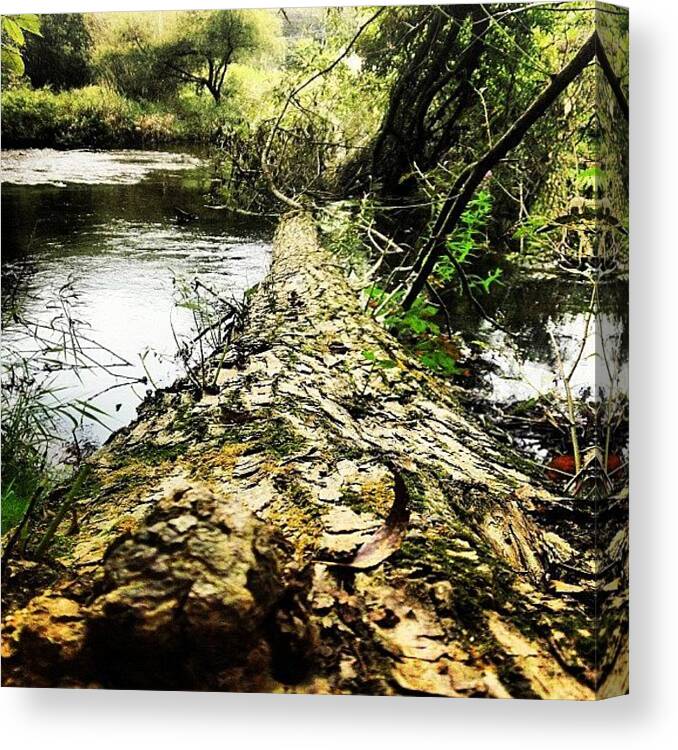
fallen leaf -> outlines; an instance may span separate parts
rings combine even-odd
[[[399,548],[406,534],[409,518],[409,493],[405,482],[400,472],[394,465],[390,466],[394,481],[394,502],[384,525],[377,530],[373,537],[363,544],[357,551],[353,559],[344,565],[351,568],[366,569],[378,565],[384,561]]]

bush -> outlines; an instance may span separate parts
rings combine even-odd
[[[58,109],[57,98],[51,91],[45,90],[34,91],[27,88],[19,88],[2,91],[2,130],[3,146],[8,146],[53,145],[57,130]]]
[[[158,105],[131,101],[112,90],[101,86],[89,86],[84,88],[57,93],[47,89],[37,90],[20,88],[4,91],[2,95],[2,134],[4,147],[45,147],[68,148],[89,147],[93,148],[136,147],[180,140],[187,135],[186,129],[182,128],[175,115],[164,110]]]
[[[113,47],[98,51],[96,67],[101,79],[122,95],[135,99],[159,101],[174,95],[179,87],[179,79],[168,75],[165,66],[136,46],[132,45],[121,48]]]
[[[26,36],[25,56],[25,73],[35,88],[50,86],[57,90],[69,89],[86,85],[93,80],[91,57],[92,39],[83,14],[77,13],[63,13],[59,14],[48,14],[40,16],[40,35],[30,34]]]
[[[134,138],[134,105],[112,91],[96,86],[92,86],[57,95],[58,115],[61,127],[57,135],[55,145],[70,148],[85,145],[93,147],[107,147],[118,144],[131,145]]]

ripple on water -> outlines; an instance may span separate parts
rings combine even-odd
[[[59,389],[60,399],[89,399],[107,415],[102,419],[106,427],[90,420],[84,427],[85,437],[99,444],[115,429],[131,422],[147,386],[130,384],[122,378],[141,378],[149,372],[155,385],[168,386],[182,371],[176,360],[177,342],[191,337],[194,323],[191,311],[177,306],[177,287],[173,280],[197,278],[224,298],[242,298],[246,289],[262,280],[271,258],[268,231],[259,224],[243,226],[225,215],[201,209],[210,177],[199,160],[191,155],[161,152],[119,151],[114,152],[29,150],[2,153],[2,179],[13,185],[3,192],[3,271],[30,266],[30,295],[25,299],[23,313],[27,320],[48,325],[55,314],[54,300],[59,289],[71,280],[78,296],[72,313],[82,321],[88,336],[129,362],[129,366],[103,370],[55,372],[53,385]],[[4,331],[3,350],[28,351],[35,345],[27,329],[12,326]],[[176,224],[174,206],[187,206],[199,219],[187,225]],[[64,182],[63,189],[54,190],[56,182]],[[143,365],[139,356],[148,351]]]
[[[63,188],[68,184],[135,184],[155,170],[171,171],[193,169],[202,163],[198,157],[187,154],[158,151],[143,151],[126,149],[109,151],[75,150],[61,151],[50,149],[20,149],[1,152],[1,182],[22,185],[52,185]]]

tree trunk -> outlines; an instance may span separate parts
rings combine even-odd
[[[210,82],[209,81],[206,85],[216,104],[219,104],[221,99],[221,92],[220,87],[215,85]]]
[[[454,145],[452,133],[470,105],[470,82],[484,50],[484,37],[489,25],[488,19],[478,6],[450,6],[443,12],[435,7],[422,6],[419,22],[423,27],[419,41],[408,60],[404,62],[392,89],[384,116],[370,148],[345,164],[339,181],[344,189],[353,194],[361,192],[371,180],[378,184],[381,194],[394,197],[409,194],[417,185],[413,177],[404,178],[416,167],[425,172],[435,165],[439,157]],[[468,21],[473,25],[475,40],[462,49],[458,48],[457,41],[460,31]],[[432,132],[435,124],[441,130],[437,135]]]
[[[141,408],[139,420],[115,435],[91,460],[92,471],[77,500],[80,528],[70,537],[64,523],[53,564],[11,561],[5,576],[4,685],[36,685],[590,699],[623,691],[626,634],[623,586],[612,601],[598,599],[597,560],[579,559],[577,550],[545,522],[575,511],[521,470],[519,459],[486,435],[459,407],[453,388],[427,374],[374,319],[364,314],[338,260],[320,246],[311,217],[298,212],[283,219],[277,233],[271,271],[254,295],[246,321],[226,357],[215,395],[197,395],[186,382],[155,394]],[[592,657],[589,646],[597,631],[592,611],[603,603],[606,648]],[[617,539],[607,552],[623,568],[625,545]],[[583,571],[575,581],[569,567],[574,558]],[[371,352],[390,367],[376,365],[364,352]]]

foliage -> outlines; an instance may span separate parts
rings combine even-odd
[[[104,14],[96,19],[93,32],[95,42],[93,55],[95,68],[99,79],[124,97],[137,100],[156,101],[173,97],[177,92],[179,83],[153,52],[154,45],[172,31],[179,21],[177,13],[163,14],[161,22],[153,13],[125,13],[121,14]]]
[[[5,145],[10,147],[49,146],[60,148],[146,146],[181,140],[188,136],[179,116],[157,104],[136,102],[98,85],[56,93],[48,89],[13,88],[2,93],[2,134]]]
[[[468,207],[461,217],[460,224],[448,238],[446,244],[448,253],[439,260],[434,270],[434,275],[443,283],[447,283],[456,275],[456,268],[452,262],[452,258],[462,265],[470,261],[473,256],[473,251],[478,249],[486,243],[486,225],[492,209],[492,195],[486,190],[481,190],[474,199],[470,201]]]
[[[365,261],[371,251],[369,244],[365,235],[365,226],[371,226],[374,220],[375,206],[373,201],[366,197],[358,200],[354,199],[337,201],[323,207],[323,211],[319,213],[317,220],[326,245],[334,253],[344,258],[352,264],[365,265]]]
[[[57,115],[57,96],[49,90],[34,91],[28,88],[7,89],[2,92],[2,133],[3,143],[7,146],[49,145],[54,141],[58,126]]]
[[[180,26],[172,36],[156,45],[151,54],[176,80],[196,85],[197,90],[207,89],[217,103],[220,101],[226,73],[231,63],[245,60],[259,50],[272,44],[278,33],[278,24],[275,16],[264,11],[198,11],[187,12]]]
[[[124,95],[138,99],[159,100],[173,97],[185,83],[200,94],[206,89],[217,103],[221,100],[228,69],[232,63],[247,61],[265,49],[274,56],[279,32],[277,18],[268,11],[245,11],[192,11],[162,14],[159,19],[156,14],[124,14],[117,18],[105,17],[105,28],[99,30],[96,54],[96,64],[102,78]]]
[[[72,427],[76,459],[82,457],[75,433],[84,418],[101,423],[104,415],[95,405],[76,398],[67,398],[55,381],[60,371],[111,367],[98,363],[97,356],[102,351],[97,343],[89,337],[84,325],[76,315],[78,296],[71,279],[43,304],[47,308],[55,313],[47,323],[26,317],[21,299],[28,291],[17,287],[11,290],[15,296],[4,300],[1,381],[1,405],[2,531],[19,523],[32,500],[43,496],[58,479],[68,473],[68,467],[63,464],[57,470],[52,461],[56,449],[63,446],[58,437],[65,425]]]
[[[44,394],[24,376],[13,388],[12,400],[5,401],[5,396],[11,386],[10,374],[6,372],[3,379],[2,450],[2,496],[1,500],[2,518],[1,528],[3,532],[19,523],[32,497],[39,491],[47,473],[47,459],[43,429]]]
[[[289,41],[283,70],[278,74],[279,84],[257,103],[250,116],[241,116],[225,124],[220,144],[222,152],[221,173],[225,184],[237,191],[228,196],[229,202],[247,210],[270,210],[278,205],[270,190],[270,182],[262,173],[262,152],[266,153],[272,183],[284,186],[284,192],[291,196],[307,195],[324,200],[337,180],[337,172],[348,155],[366,148],[373,128],[379,121],[383,87],[371,73],[361,71],[359,58],[348,57],[333,65],[355,32],[356,24],[366,19],[365,9],[347,9],[346,13],[329,13],[324,39],[302,38]]]
[[[24,73],[25,65],[22,55],[22,51],[26,42],[26,32],[30,35],[40,35],[40,21],[37,15],[31,14],[20,14],[22,15],[2,16],[1,23],[1,60],[3,79],[8,75],[14,74],[20,76]]]
[[[427,301],[425,297],[420,296],[408,311],[403,311],[400,305],[403,293],[388,294],[382,287],[374,284],[367,289],[368,306],[377,314],[383,315],[384,324],[419,360],[424,367],[440,375],[449,376],[458,372],[453,354],[454,348],[448,335],[443,334],[436,320],[440,312],[438,308]],[[376,365],[385,366],[377,360]],[[371,358],[364,353],[366,360]]]
[[[434,280],[445,285],[450,283],[458,272],[452,260],[453,259],[461,266],[469,264],[477,257],[477,251],[485,249],[487,245],[487,225],[492,211],[493,201],[491,193],[486,190],[480,190],[476,197],[470,201],[468,207],[461,217],[459,226],[455,230],[447,239],[447,254],[443,255],[437,263],[433,272]],[[469,278],[469,284],[471,288],[478,286],[487,294],[489,294],[491,286],[499,281],[503,273],[502,269],[498,267],[489,271],[484,278],[474,275]]]
[[[452,341],[449,329],[443,334],[441,327],[446,322],[440,299],[434,303],[421,294],[408,311],[402,309],[403,289],[388,290],[384,285],[389,280],[382,275],[366,288],[368,310],[383,319],[384,324],[407,346],[427,369],[445,376],[459,373],[456,363],[457,348]],[[324,232],[328,246],[364,272],[366,265],[365,259],[374,253],[374,247],[366,236],[373,231],[378,208],[373,198],[365,197],[359,200],[343,200],[325,207],[319,217],[320,228]],[[437,287],[448,288],[454,281],[457,273],[452,258],[461,266],[470,266],[487,247],[487,228],[493,205],[492,195],[487,189],[481,189],[465,211],[459,226],[447,239],[448,254],[442,257],[435,268],[431,283]],[[471,287],[478,287],[488,294],[495,283],[499,283],[503,272],[501,268],[493,268],[483,276],[472,274],[467,278]],[[383,265],[390,278],[389,264],[383,264],[385,253],[378,262],[377,269]],[[404,260],[393,250],[399,261]]]
[[[192,317],[192,326],[189,333],[180,339],[174,334],[177,350],[177,358],[181,363],[188,379],[199,393],[210,393],[215,391],[217,382],[232,335],[241,322],[246,310],[245,304],[234,298],[227,300],[196,278],[190,279],[175,277],[173,283],[175,290],[175,304],[178,309],[186,312]],[[215,368],[210,364],[210,357],[220,351],[221,355]]]
[[[91,56],[92,38],[82,13],[65,13],[63,14],[48,14],[41,17],[40,28],[41,36],[29,35],[26,40],[25,53],[26,75],[34,88],[49,86],[55,90],[60,90],[80,87],[92,82],[93,73]]]

